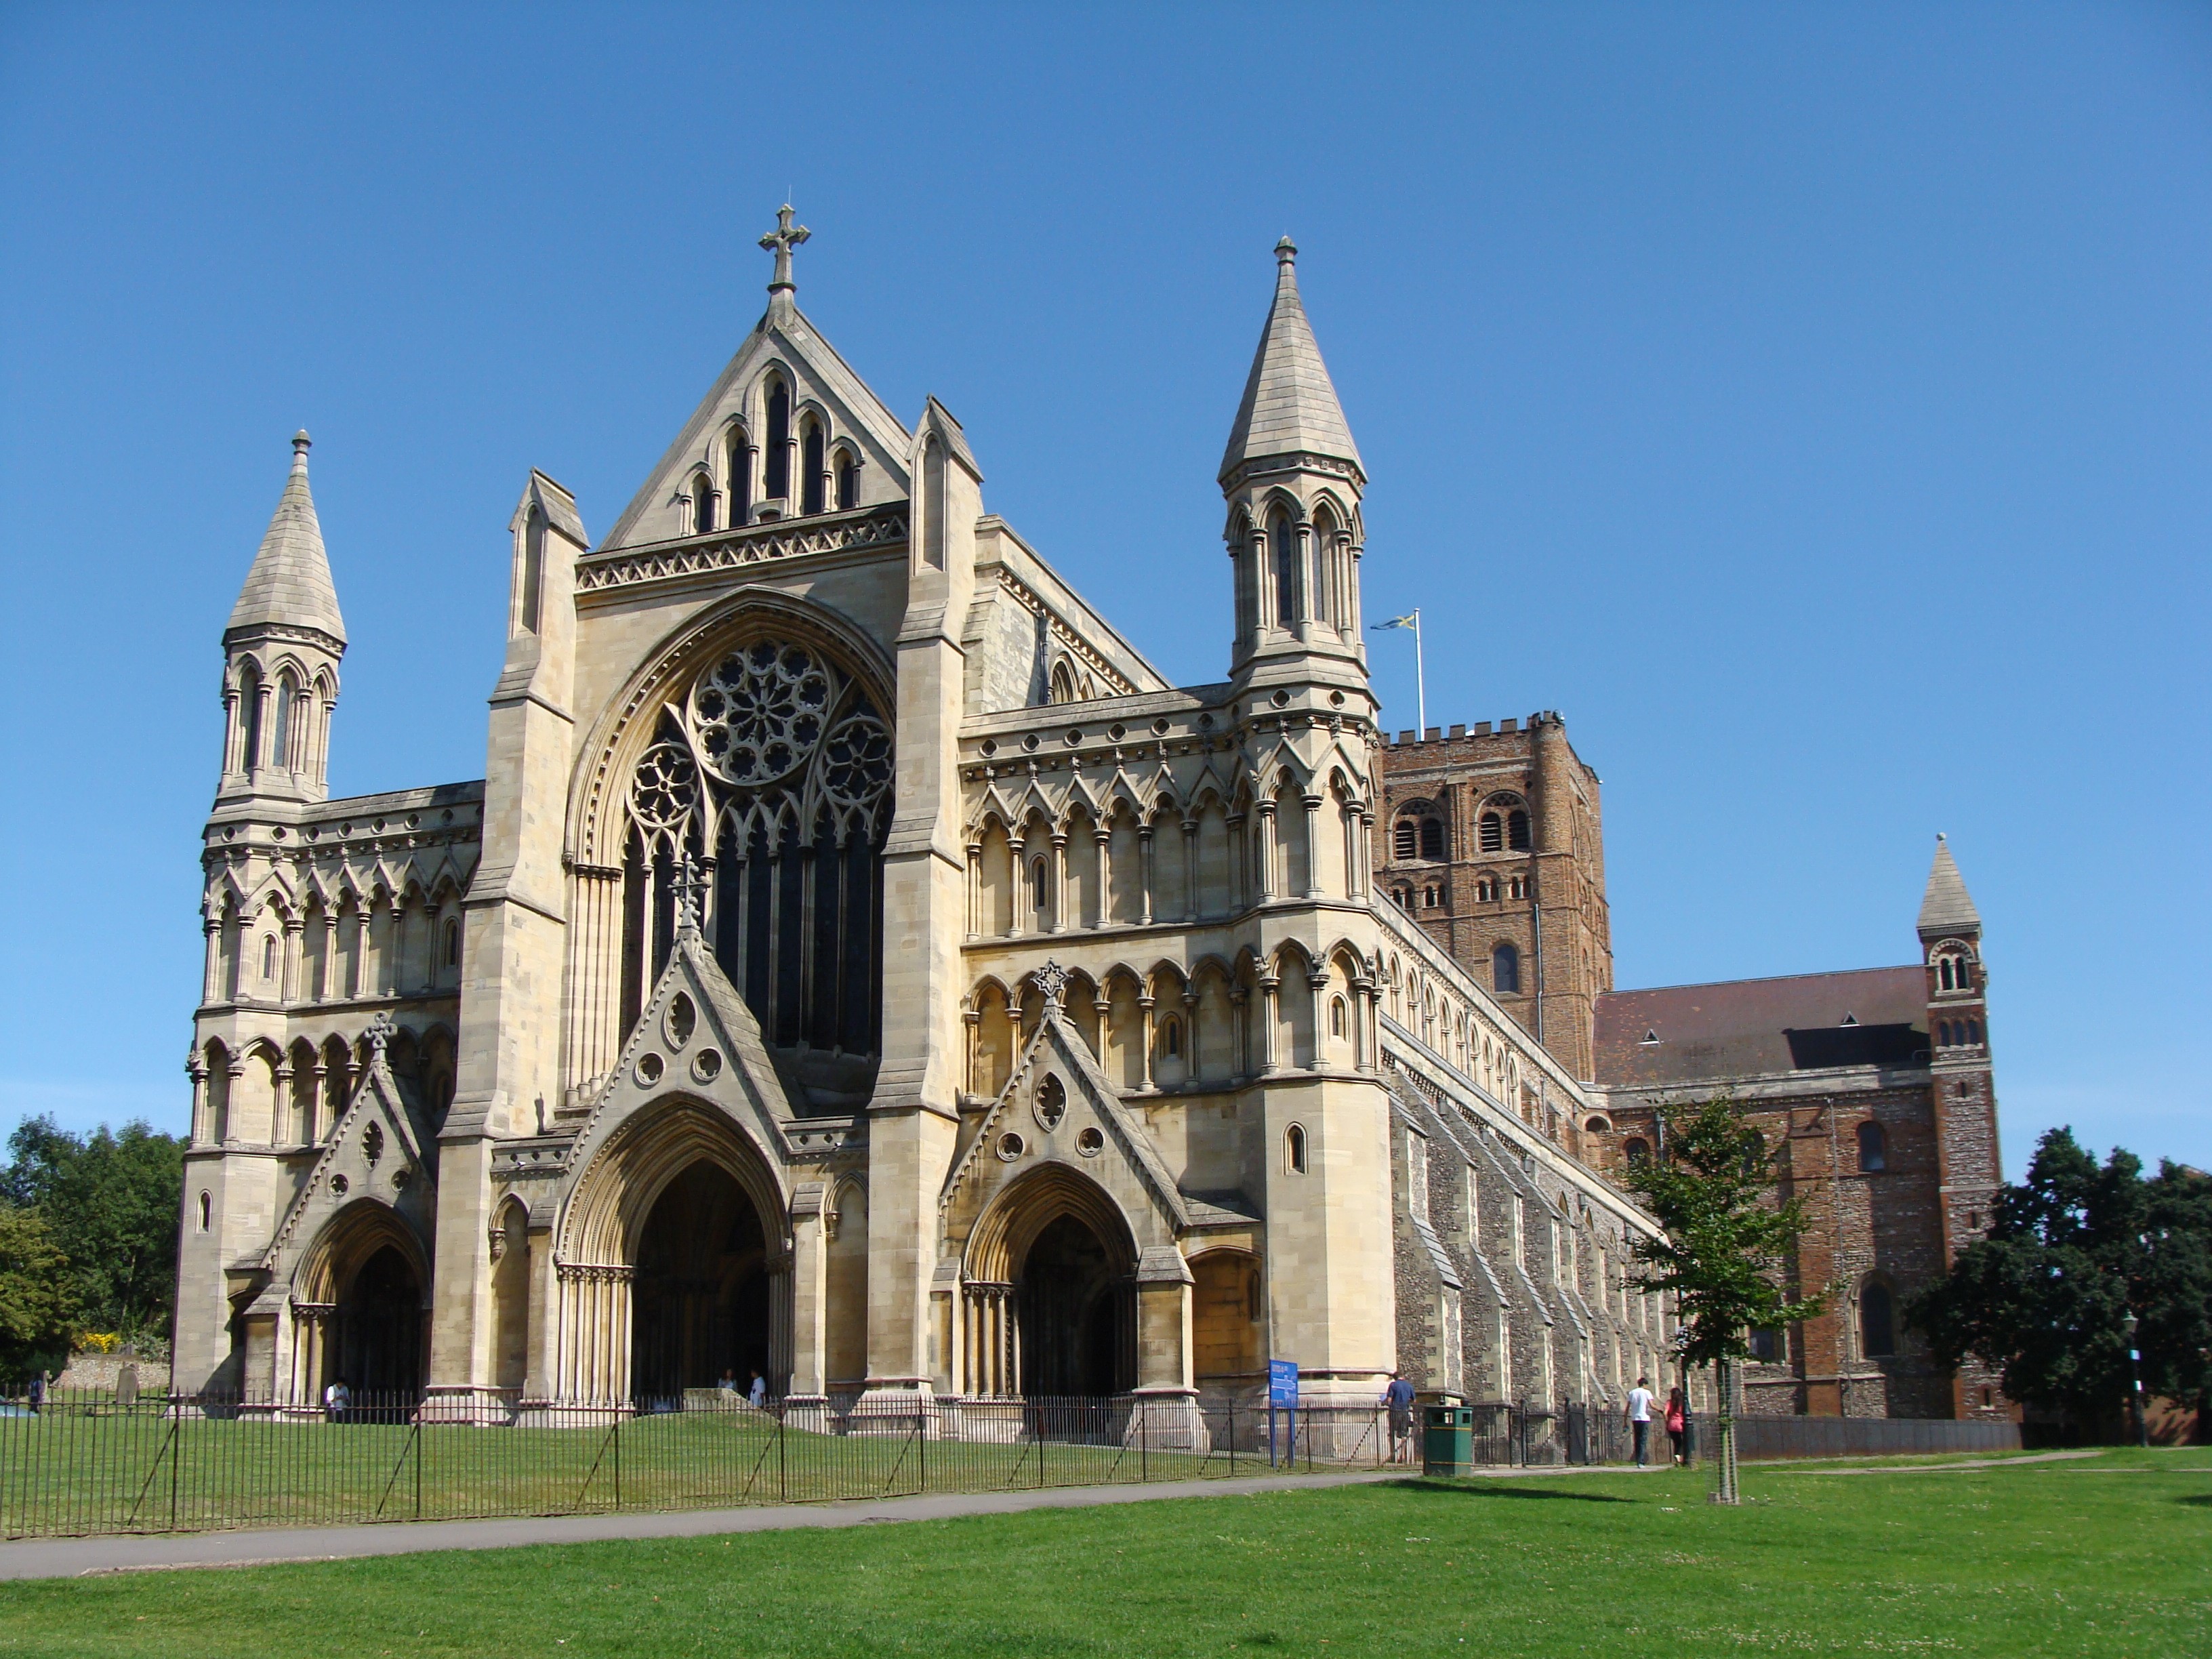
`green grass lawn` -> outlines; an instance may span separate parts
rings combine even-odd
[[[750,1412],[668,1413],[592,1426],[483,1429],[454,1425],[281,1423],[253,1419],[170,1420],[153,1409],[105,1414],[56,1413],[0,1423],[0,1537],[648,1510],[674,1510],[1024,1487],[1185,1479],[1250,1471],[1253,1454],[1183,1455],[1155,1449],[1138,1437],[1098,1444],[924,1441],[914,1434],[842,1435],[777,1430],[775,1420]],[[1355,1462],[1374,1464],[1377,1449],[1362,1440]]]
[[[278,1656],[794,1655],[1606,1654],[1695,1656],[1724,1652],[2187,1655],[2212,1654],[2212,1454],[2119,1451],[2079,1462],[1937,1474],[1825,1474],[1772,1465],[1746,1467],[1741,1509],[1708,1506],[1704,1474],[1656,1473],[1382,1485],[845,1529],[391,1558],[351,1562],[0,1585],[0,1654],[274,1659]]]

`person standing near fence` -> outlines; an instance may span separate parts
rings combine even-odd
[[[1684,1445],[1686,1429],[1686,1401],[1683,1389],[1677,1385],[1671,1389],[1664,1416],[1664,1425],[1672,1443],[1673,1463],[1679,1466],[1684,1463]]]
[[[324,1401],[327,1421],[334,1423],[343,1422],[346,1419],[351,1403],[349,1389],[343,1377],[340,1376],[333,1381],[325,1390]]]
[[[1648,1377],[1639,1376],[1636,1385],[1628,1395],[1626,1415],[1632,1430],[1635,1465],[1639,1468],[1648,1467],[1648,1438],[1655,1396],[1648,1387]]]
[[[757,1409],[764,1409],[767,1404],[768,1389],[764,1376],[757,1369],[751,1371],[751,1377],[748,1393],[749,1403]]]
[[[1390,1462],[1409,1462],[1415,1389],[1400,1373],[1394,1371],[1382,1396],[1382,1402],[1387,1409],[1391,1444]]]
[[[33,1372],[29,1381],[27,1390],[27,1407],[33,1415],[40,1413],[46,1400],[47,1386],[46,1371],[40,1370]]]

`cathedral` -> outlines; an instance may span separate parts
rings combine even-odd
[[[1840,1218],[1832,1257],[1899,1291],[1972,1231],[1996,1177],[1976,942],[1958,882],[1918,966],[1804,1006],[1835,1066],[1807,1078],[1707,1029],[1772,1012],[1613,991],[1596,782],[1551,714],[1451,734],[1382,732],[1362,641],[1363,464],[1303,307],[1290,240],[1219,467],[1231,649],[1220,682],[1176,687],[983,500],[983,474],[957,420],[933,398],[907,426],[797,307],[793,253],[809,234],[780,214],[766,310],[602,538],[564,487],[532,471],[507,527],[509,605],[482,778],[333,800],[325,777],[347,635],[310,489],[307,434],[224,634],[222,768],[204,841],[205,970],[195,1024],[174,1353],[176,1379],[281,1413],[309,1411],[337,1379],[456,1422],[528,1423],[559,1408],[663,1409],[734,1371],[826,1427],[957,1423],[962,1401],[1116,1396],[1164,1437],[1203,1434],[1210,1405],[1258,1399],[1270,1360],[1296,1362],[1305,1400],[1372,1402],[1393,1372],[1463,1398],[1615,1407],[1638,1376],[1674,1377],[1670,1311],[1630,1281],[1632,1249],[1654,1226],[1616,1177],[1653,1146],[1656,1107],[1744,1072],[1805,1147],[1804,1180],[1869,1182],[1859,1095],[1873,1098],[1917,1218],[1908,1263]],[[1772,1410],[1948,1414],[1958,1401],[1878,1385],[1904,1359],[1835,1342],[1772,1357]],[[1914,1021],[1940,1002],[1962,1036],[1930,1062]],[[1960,974],[1912,1007],[1904,977]]]

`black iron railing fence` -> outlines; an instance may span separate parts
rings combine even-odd
[[[1033,1399],[933,1398],[926,1407],[874,1409],[861,1397],[749,1404],[740,1395],[696,1389],[654,1411],[617,1402],[522,1408],[492,1424],[437,1420],[411,1395],[356,1395],[342,1410],[269,1406],[228,1396],[50,1390],[34,1401],[18,1390],[0,1392],[0,1535],[17,1537],[722,1507],[1103,1484],[1200,1480],[1268,1472],[1422,1467],[1420,1413],[1402,1437],[1381,1406],[1337,1404],[1271,1411],[1243,1401],[1176,1395]],[[1477,1407],[1474,1461],[1488,1466],[1619,1460],[1624,1443],[1595,1428],[1601,1413],[1492,1403]]]

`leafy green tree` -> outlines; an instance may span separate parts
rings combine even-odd
[[[95,1328],[135,1337],[167,1333],[172,1312],[181,1188],[183,1141],[134,1120],[115,1133],[103,1126],[84,1137],[61,1130],[51,1117],[40,1116],[21,1123],[8,1142],[11,1161],[0,1173],[0,1200],[39,1216],[74,1278],[74,1298],[82,1319]]]
[[[0,1200],[0,1379],[13,1385],[40,1369],[58,1370],[66,1360],[77,1310],[76,1279],[42,1216]]]
[[[1764,1134],[1725,1092],[1693,1106],[1659,1110],[1660,1157],[1632,1164],[1625,1178],[1664,1230],[1661,1237],[1638,1241],[1638,1286],[1674,1296],[1683,1329],[1682,1352],[1686,1365],[1715,1364],[1720,1395],[1717,1501],[1737,1502],[1732,1397],[1734,1365],[1749,1354],[1749,1331],[1799,1322],[1817,1315],[1826,1304],[1824,1291],[1794,1299],[1785,1287],[1790,1253],[1806,1226],[1802,1201],[1771,1202],[1769,1152]]]
[[[1954,1365],[1969,1352],[2002,1370],[2006,1393],[2014,1399],[2063,1414],[2080,1427],[2099,1431],[2126,1411],[2133,1391],[2124,1320],[2135,1314],[2145,1389],[2151,1394],[2201,1401],[2211,1381],[2204,1352],[2212,1344],[2212,1178],[2166,1162],[2148,1180],[2136,1155],[2116,1148],[2102,1166],[2063,1127],[2047,1132],[2039,1144],[2023,1184],[2002,1188],[1987,1236],[1961,1251],[1946,1279],[1907,1305],[1907,1321],[1926,1334],[1938,1358]]]

